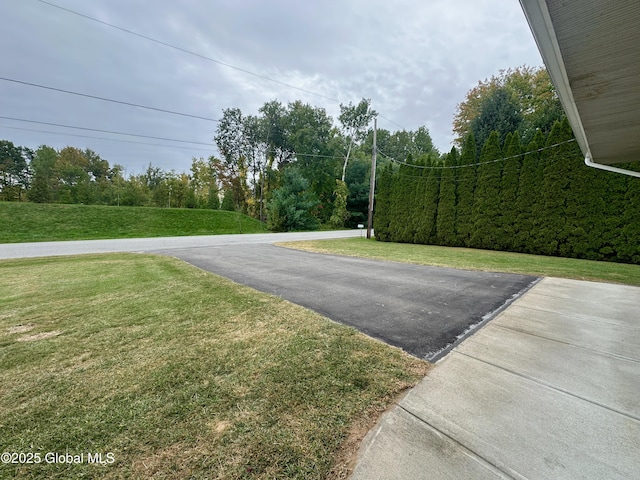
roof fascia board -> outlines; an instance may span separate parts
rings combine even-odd
[[[546,0],[519,0],[537,45],[559,97],[577,141],[585,157],[585,162],[587,166],[640,178],[640,172],[622,169],[594,162],[584,128],[575,102],[562,55]]]
[[[562,55],[548,8],[545,0],[519,0],[550,76],[577,140],[585,157],[591,157],[589,145],[573,95]]]

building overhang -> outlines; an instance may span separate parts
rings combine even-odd
[[[587,163],[591,166],[618,171],[613,165],[640,161],[640,0],[519,0],[546,66]],[[639,172],[623,170],[620,172],[640,176]]]

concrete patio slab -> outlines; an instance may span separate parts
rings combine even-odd
[[[540,479],[619,479],[640,478],[640,410],[637,400],[640,396],[640,288],[590,282],[545,278],[479,331],[459,345],[416,387],[371,431],[363,443],[352,479],[397,478],[440,479],[481,478]]]

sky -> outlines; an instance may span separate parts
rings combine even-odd
[[[59,149],[68,146],[92,149],[112,165],[124,165],[128,175],[142,173],[150,163],[167,171],[188,172],[193,158],[218,154],[213,138],[223,109],[238,107],[244,115],[257,115],[262,104],[276,99],[285,105],[297,100],[325,109],[337,125],[340,104],[355,103],[368,97],[379,114],[378,127],[393,131],[427,126],[436,147],[443,153],[453,146],[452,122],[458,105],[478,82],[509,68],[525,65],[535,67],[544,65],[518,0],[269,0],[1,0],[0,56],[0,118],[0,134],[0,138],[34,149],[43,144]],[[51,87],[200,117],[182,116],[58,92]],[[32,122],[40,122],[139,135],[143,138]],[[195,55],[126,32],[122,29],[187,50]],[[69,10],[121,28],[120,30],[73,13]],[[39,84],[47,89],[16,82]]]

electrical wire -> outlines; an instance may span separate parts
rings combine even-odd
[[[0,116],[1,119],[31,123],[75,129],[121,135],[167,141],[182,143],[211,146],[215,147],[215,145],[210,143],[198,142],[175,139],[138,134],[134,134],[100,129],[67,125],[49,122],[45,122],[12,117],[4,116]]]
[[[0,77],[0,80],[59,92],[84,97],[120,104],[146,109],[177,115],[199,119],[215,122],[220,122],[220,120],[216,119],[163,109],[122,101],[107,98],[78,92],[61,89],[54,87],[3,77]],[[299,155],[308,157],[331,158],[343,158],[343,157],[309,154],[299,154]],[[107,140],[112,140],[101,137],[95,137],[76,135],[74,136]],[[46,131],[27,129],[22,130],[44,133],[56,133]],[[130,143],[143,143],[141,142],[127,142]],[[146,143],[150,146],[155,144]],[[391,123],[396,123],[388,119]],[[15,130],[20,128],[13,127]],[[3,127],[6,128],[13,128],[11,127]]]
[[[383,119],[400,128],[406,131],[407,129],[401,125],[386,117],[381,114],[378,113],[378,116]]]
[[[420,169],[433,170],[439,170],[463,168],[478,166],[518,158],[533,153],[538,153],[545,150],[576,141],[575,139],[571,139],[559,143],[544,147],[538,149],[507,157],[504,157],[487,161],[470,164],[461,165],[439,166],[430,166],[411,164],[397,160],[387,155],[379,150],[376,151],[381,154],[381,155],[395,163],[406,166]]]
[[[127,143],[179,149],[214,152],[218,150],[173,145],[167,145],[120,139],[93,136],[77,134],[25,128],[0,125],[0,129],[4,128],[7,129],[36,132],[43,133],[66,136],[85,138],[101,140]],[[343,156],[312,154],[292,152],[292,157],[308,157],[315,158],[338,159],[344,159]],[[279,153],[277,150],[266,150],[266,153]]]
[[[147,106],[124,101],[116,100],[98,96],[62,89],[28,82],[4,77],[0,77],[0,80],[11,82],[34,87],[55,91],[68,94],[90,98],[108,102],[141,108],[176,115],[210,121],[214,122],[218,122],[221,120],[200,116]]]
[[[205,55],[182,48],[177,46],[110,23],[98,19],[71,9],[66,8],[44,0],[36,0],[47,5],[81,17],[124,32],[181,52],[242,72],[249,75],[309,94],[324,99],[339,103],[338,99],[322,94],[298,87],[252,71],[218,60],[212,58]],[[405,130],[405,128],[392,120],[380,114],[377,115],[394,125]]]
[[[217,150],[201,148],[181,146],[177,145],[167,145],[136,141],[112,138],[100,137],[85,135],[69,133],[48,131],[44,130],[32,129],[17,127],[13,127],[4,125],[0,125],[0,129],[8,129],[34,132],[58,135],[65,136],[85,138],[101,140],[134,144],[147,145],[158,147],[189,150],[213,152]]]
[[[124,32],[147,40],[200,58],[253,76],[290,88],[335,102],[340,102],[337,99],[289,84],[272,78],[265,75],[259,74],[212,58],[171,44],[133,31],[98,19],[82,13],[66,8],[60,6],[44,0],[36,0],[50,6],[84,18]]]

